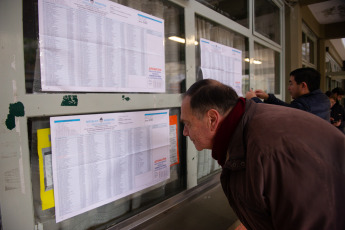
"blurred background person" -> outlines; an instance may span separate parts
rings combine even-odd
[[[263,102],[259,99],[264,99],[264,103],[279,105],[298,109],[306,111],[316,115],[327,121],[330,121],[330,112],[329,114],[330,103],[328,98],[320,89],[320,81],[321,77],[319,72],[312,68],[300,68],[295,70],[290,73],[290,77],[288,90],[291,96],[294,100],[290,104],[283,101],[277,98],[272,94],[268,94],[263,91],[259,89],[254,91],[250,90],[246,95],[246,99],[251,99],[258,103]]]
[[[335,126],[342,132],[345,133],[344,129],[345,115],[344,107],[341,105],[341,101],[344,96],[344,91],[342,88],[338,87],[332,90],[332,94],[331,97],[336,100],[335,103],[331,108],[331,113],[334,117],[335,121],[340,120],[340,124],[339,126]]]
[[[336,96],[335,96],[331,94],[330,93],[329,98],[331,107],[330,108],[330,118],[331,124],[332,124],[336,127],[338,128],[341,124],[341,118],[338,113],[337,113],[333,110],[332,109],[336,103]],[[331,93],[330,90],[329,92]]]

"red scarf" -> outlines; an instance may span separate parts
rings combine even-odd
[[[212,150],[212,157],[216,160],[217,160],[219,165],[223,166],[225,164],[228,146],[230,141],[237,126],[244,113],[245,109],[245,99],[241,97],[242,98],[239,98],[237,103],[233,109],[231,110],[229,114],[223,121],[220,125],[216,133],[214,142]]]

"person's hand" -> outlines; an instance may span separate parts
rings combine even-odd
[[[245,96],[246,98],[246,99],[250,100],[251,98],[256,97],[256,94],[255,93],[251,88],[250,91],[247,92]]]
[[[258,98],[266,100],[269,98],[269,95],[262,90],[258,89],[260,90],[255,90],[255,93]]]
[[[341,122],[341,120],[335,122],[333,117],[330,117],[331,124],[336,127],[340,126]]]
[[[341,120],[338,121],[333,123],[333,124],[335,127],[339,127],[341,123]]]

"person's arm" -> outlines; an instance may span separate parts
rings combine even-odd
[[[262,103],[264,102],[257,97],[252,97],[254,98],[250,98],[255,102],[258,103]]]
[[[294,108],[306,111],[310,111],[310,109],[308,105],[301,100],[298,99],[298,98],[292,101],[290,104],[283,101],[277,98],[272,94],[268,94],[268,99],[264,101],[265,103],[272,104]]]
[[[268,98],[264,100],[265,103],[279,105],[291,107],[289,106],[291,105],[277,98],[272,94],[268,94]]]
[[[291,107],[289,106],[291,105],[277,98],[272,94],[268,94],[262,90],[258,89],[260,90],[255,90],[255,96],[256,94],[257,98],[260,98],[264,100],[264,103],[273,104],[278,105]]]

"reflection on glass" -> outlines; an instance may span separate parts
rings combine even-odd
[[[185,88],[185,44],[176,42],[168,39],[168,37],[173,36],[184,38],[184,13],[183,9],[169,2],[161,0],[146,0],[142,1],[130,0],[116,0],[115,2],[152,15],[164,19],[165,41],[165,59],[166,93],[180,93],[184,92]],[[23,23],[24,45],[25,71],[26,89],[27,93],[37,93],[42,92],[41,87],[40,65],[38,45],[38,11],[37,0],[27,0],[23,2]]]
[[[212,158],[212,151],[207,149],[203,150],[198,152],[198,159],[197,178],[200,183],[203,179],[204,178],[213,173],[221,169],[221,167],[218,163],[217,161]]]
[[[197,1],[210,8],[218,12],[236,22],[248,28],[249,27],[248,12],[248,0],[239,1],[227,0],[197,0]]]
[[[280,71],[280,57],[279,53],[271,49],[256,43],[254,43],[254,61],[253,59],[254,74],[251,75],[250,82],[250,87],[254,89],[262,89],[268,93],[279,94],[280,92],[280,79],[279,75]]]
[[[271,0],[255,0],[254,9],[255,7],[255,31],[259,33],[269,39],[277,43],[277,44],[281,44],[280,31],[280,10],[278,6]]]

